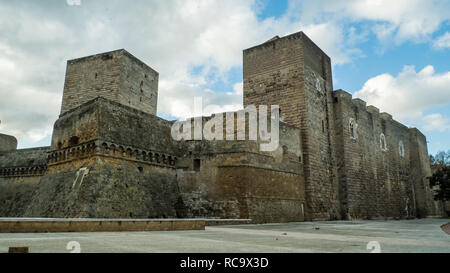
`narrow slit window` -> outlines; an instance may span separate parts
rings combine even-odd
[[[193,166],[194,171],[198,172],[199,170],[200,172],[200,167],[201,167],[200,163],[200,159],[194,159]]]
[[[358,139],[357,138],[357,125],[354,119],[352,117],[349,121],[349,126],[350,138],[354,140]]]
[[[382,133],[380,136],[380,146],[381,150],[386,151],[387,151],[387,147],[385,135]]]

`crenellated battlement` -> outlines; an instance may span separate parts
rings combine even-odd
[[[385,120],[392,121],[393,119],[391,114],[385,112],[381,112],[383,113],[380,113],[380,117]]]
[[[341,89],[340,89],[333,91],[333,95],[335,98],[335,103],[339,103],[343,100],[347,103],[364,110],[371,114],[373,116],[388,121],[392,121],[397,123],[402,124],[395,120],[394,120],[392,115],[388,113],[384,112],[380,112],[379,108],[376,107],[372,105],[367,105],[367,102],[359,98],[353,98],[352,94]]]
[[[380,112],[379,108],[376,107],[372,105],[370,105],[367,107],[367,111],[373,115],[379,115],[380,113]]]
[[[361,99],[357,98],[353,98],[355,99],[352,99],[353,104],[357,106],[366,110],[367,110],[367,103]]]
[[[135,147],[113,143],[111,142],[96,140],[98,141],[92,141],[64,149],[50,151],[47,158],[48,165],[51,166],[62,164],[77,160],[85,159],[94,156],[100,156],[132,161],[145,164],[171,168],[175,168],[177,157],[175,156],[156,151],[139,149]]]

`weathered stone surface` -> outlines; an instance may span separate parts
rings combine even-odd
[[[6,152],[13,151],[17,149],[17,139],[13,136],[6,135],[4,134],[0,134],[0,153]]]
[[[299,128],[301,132],[301,146],[303,159],[306,202],[306,218],[310,220],[356,218],[410,217],[440,214],[442,210],[438,204],[432,200],[427,178],[430,172],[425,137],[415,129],[410,129],[392,119],[389,113],[380,113],[376,107],[368,106],[360,99],[352,99],[352,95],[342,90],[333,91],[330,60],[307,36],[300,32],[284,37],[270,40],[260,45],[244,50],[244,105],[280,105],[284,121]],[[384,135],[385,149],[380,148],[380,134]],[[353,123],[355,136],[351,136],[350,119]]]
[[[12,217],[23,216],[24,212],[28,206],[41,178],[47,172],[47,166],[46,157],[50,147],[41,147],[43,148],[22,149],[12,152],[5,153],[0,156],[0,215]]]
[[[179,198],[179,194],[174,171],[158,167],[142,166],[143,170],[139,170],[139,164],[112,159],[105,159],[95,157],[62,166],[53,167],[51,172],[42,178],[30,204],[23,215],[27,217],[50,217],[121,218],[170,218],[179,217],[175,208]],[[81,166],[87,169],[89,173],[79,172]]]
[[[333,91],[330,58],[303,33],[299,32],[285,37],[276,37],[265,43],[244,51],[244,105],[280,105],[281,114],[279,146],[273,151],[261,151],[262,139],[248,140],[249,128],[239,128],[234,122],[233,140],[199,140],[177,141],[172,139],[171,128],[174,123],[155,116],[156,110],[158,74],[123,49],[74,60],[68,62],[61,115],[55,123],[51,147],[15,151],[12,144],[7,144],[11,151],[0,151],[0,216],[127,218],[182,217],[202,217],[244,219],[251,218],[255,223],[313,220],[368,218],[396,218],[419,217],[442,214],[442,206],[433,201],[427,178],[431,174],[428,160],[425,136],[416,129],[410,129],[392,119],[391,115],[384,113],[342,90]],[[247,140],[237,140],[237,132],[246,129]],[[204,125],[214,117],[200,117]],[[237,112],[225,114],[237,117]],[[226,119],[222,129],[226,133]]]
[[[140,110],[156,115],[158,86],[158,82],[159,74],[154,70],[136,58],[124,49],[114,51],[81,58],[67,61],[67,66],[61,115],[72,109],[97,97],[103,97]]]
[[[332,82],[330,58],[324,53],[301,31],[263,44],[244,51],[244,106],[251,105],[279,105],[281,110],[281,117],[287,123],[301,129],[301,146],[304,162],[305,187],[307,203],[307,219],[330,219],[340,217],[339,212],[337,190],[337,170],[335,165],[334,121],[332,114]]]

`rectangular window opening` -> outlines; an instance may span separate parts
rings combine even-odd
[[[193,166],[194,171],[198,172],[199,170],[200,172],[200,159],[194,159]]]

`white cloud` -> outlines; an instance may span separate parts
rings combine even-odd
[[[382,74],[368,80],[360,90],[353,95],[364,100],[368,103],[380,108],[380,110],[390,113],[397,119],[404,122],[423,125],[426,130],[436,129],[438,124],[442,128],[447,128],[444,124],[448,123],[448,119],[440,115],[432,114],[424,117],[424,113],[431,110],[436,107],[450,105],[450,94],[449,90],[450,82],[450,72],[439,74],[435,74],[433,66],[429,65],[417,72],[413,66],[404,66],[403,70],[395,77],[389,74]]]
[[[173,117],[182,119],[194,116],[194,99],[198,97],[202,98],[203,114],[206,115],[210,115],[213,113],[217,113],[237,110],[242,109],[242,93],[239,93],[239,87],[240,83],[235,84],[235,92],[218,93],[208,89],[204,89],[199,85],[178,83],[170,81],[161,81],[160,86],[166,90],[165,96],[159,97],[158,104],[158,108],[160,107],[164,109],[162,112]]]
[[[301,1],[291,0],[291,13],[297,16],[314,23],[321,22],[325,20],[344,23],[347,22],[360,22],[371,21],[377,23],[372,29],[379,39],[385,42],[393,41],[397,44],[407,40],[420,41],[428,40],[431,34],[435,32],[443,22],[450,19],[450,6],[447,0],[394,0],[335,0],[331,1],[327,0]]]
[[[424,116],[422,122],[424,131],[438,131],[442,132],[446,130],[450,129],[450,119],[444,117],[440,114],[438,113],[434,113],[436,114],[432,114]]]
[[[450,32],[446,32],[446,33],[439,37],[433,42],[433,46],[436,48],[441,49],[446,48],[450,48]]]
[[[262,1],[258,0],[201,1],[195,0],[140,1],[127,2],[126,1],[82,1],[80,5],[69,6],[65,1],[56,2],[24,1],[1,1],[0,6],[0,33],[0,110],[1,132],[15,134],[21,143],[30,143],[49,137],[60,108],[66,60],[120,48],[124,48],[156,70],[160,72],[159,113],[176,117],[185,117],[189,114],[194,96],[203,96],[206,104],[217,104],[216,111],[228,111],[242,107],[242,82],[228,82],[234,87],[228,92],[215,92],[205,87],[222,78],[226,83],[229,69],[242,67],[242,50],[263,42],[276,35],[281,36],[302,30],[330,56],[334,65],[345,64],[365,54],[358,48],[358,44],[366,41],[371,29],[349,27],[349,22],[372,21],[384,28],[376,32],[380,39],[421,39],[431,34],[450,14],[442,1],[411,1],[406,4],[402,1],[290,1],[289,8],[285,14],[277,18],[258,19]],[[193,68],[201,72],[192,74]]]

